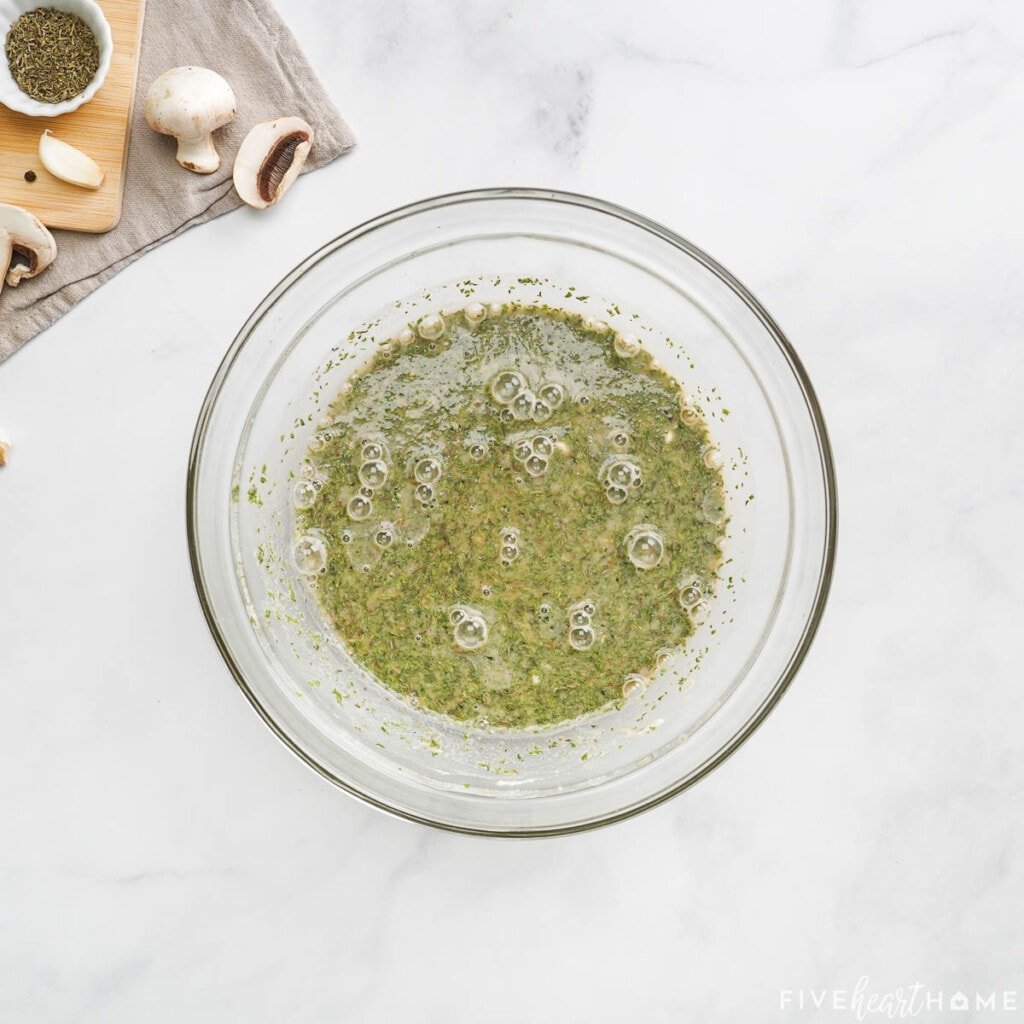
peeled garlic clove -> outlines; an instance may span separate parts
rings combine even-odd
[[[78,149],[52,135],[47,129],[41,135],[38,149],[40,161],[46,170],[59,179],[83,188],[98,189],[104,180],[104,173],[97,163]]]
[[[261,123],[253,127],[241,145],[234,164],[233,177],[235,187],[242,200],[252,207],[263,209],[278,202],[299,174],[313,145],[314,133],[310,125],[299,117],[288,116]]]
[[[0,467],[6,465],[11,446],[10,441],[3,429],[0,425]]]

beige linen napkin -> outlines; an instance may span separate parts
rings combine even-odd
[[[251,125],[275,116],[295,114],[304,117],[315,129],[315,142],[305,169],[314,169],[328,163],[353,145],[354,137],[306,61],[295,40],[268,0],[148,0],[121,221],[111,232],[101,235],[54,231],[59,253],[55,262],[38,277],[0,291],[0,362],[69,309],[144,253],[188,229],[240,206],[230,178],[234,154]],[[231,83],[238,102],[237,120],[214,135],[223,166],[213,175],[195,175],[175,162],[176,140],[153,132],[144,121],[144,100],[149,85],[163,70],[183,64],[201,65],[219,72]]]

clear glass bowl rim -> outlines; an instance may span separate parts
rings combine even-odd
[[[496,187],[446,193],[400,206],[361,223],[324,244],[285,275],[252,312],[226,352],[213,377],[198,415],[188,461],[186,489],[186,525],[190,564],[197,595],[210,632],[235,681],[255,711],[288,749],[323,778],[373,807],[411,821],[454,832],[494,837],[533,838],[583,832],[624,820],[662,804],[701,780],[733,754],[772,712],[798,672],[812,644],[825,611],[834,572],[837,538],[837,490],[834,458],[822,410],[805,368],[787,337],[757,298],[725,267],[687,239],[650,218],[622,206],[579,193],[529,187]],[[787,361],[803,397],[818,446],[825,500],[825,537],[814,600],[800,641],[766,700],[721,749],[694,774],[645,801],[595,819],[564,826],[511,830],[477,829],[413,814],[364,792],[326,769],[299,747],[264,709],[231,654],[206,591],[199,555],[197,485],[210,416],[234,362],[262,319],[280,297],[317,264],[350,242],[407,217],[453,205],[496,199],[533,200],[565,204],[615,217],[648,232],[700,263],[721,281],[754,313]]]

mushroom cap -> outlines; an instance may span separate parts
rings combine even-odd
[[[145,110],[147,122],[157,132],[183,139],[194,139],[203,137],[234,119],[236,111],[236,98],[228,82],[219,74],[209,69],[193,66],[182,66],[165,71],[151,85],[147,95]]]
[[[53,262],[56,255],[56,245],[51,233],[34,214],[23,208],[7,204],[0,204],[0,275],[6,275],[6,282],[14,288],[24,279],[35,277]],[[16,264],[12,262],[14,255],[21,257],[25,262]]]

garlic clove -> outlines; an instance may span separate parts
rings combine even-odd
[[[10,440],[0,425],[0,467],[6,465],[11,446]]]
[[[45,130],[40,137],[38,150],[40,160],[45,169],[57,178],[80,187],[90,189],[98,189],[104,181],[104,172],[95,161],[78,149],[52,135],[51,131]]]
[[[252,128],[241,145],[234,164],[233,177],[236,190],[245,203],[259,209],[269,207],[280,200],[301,171],[314,142],[314,132],[310,125],[300,117],[286,116],[258,124]]]

